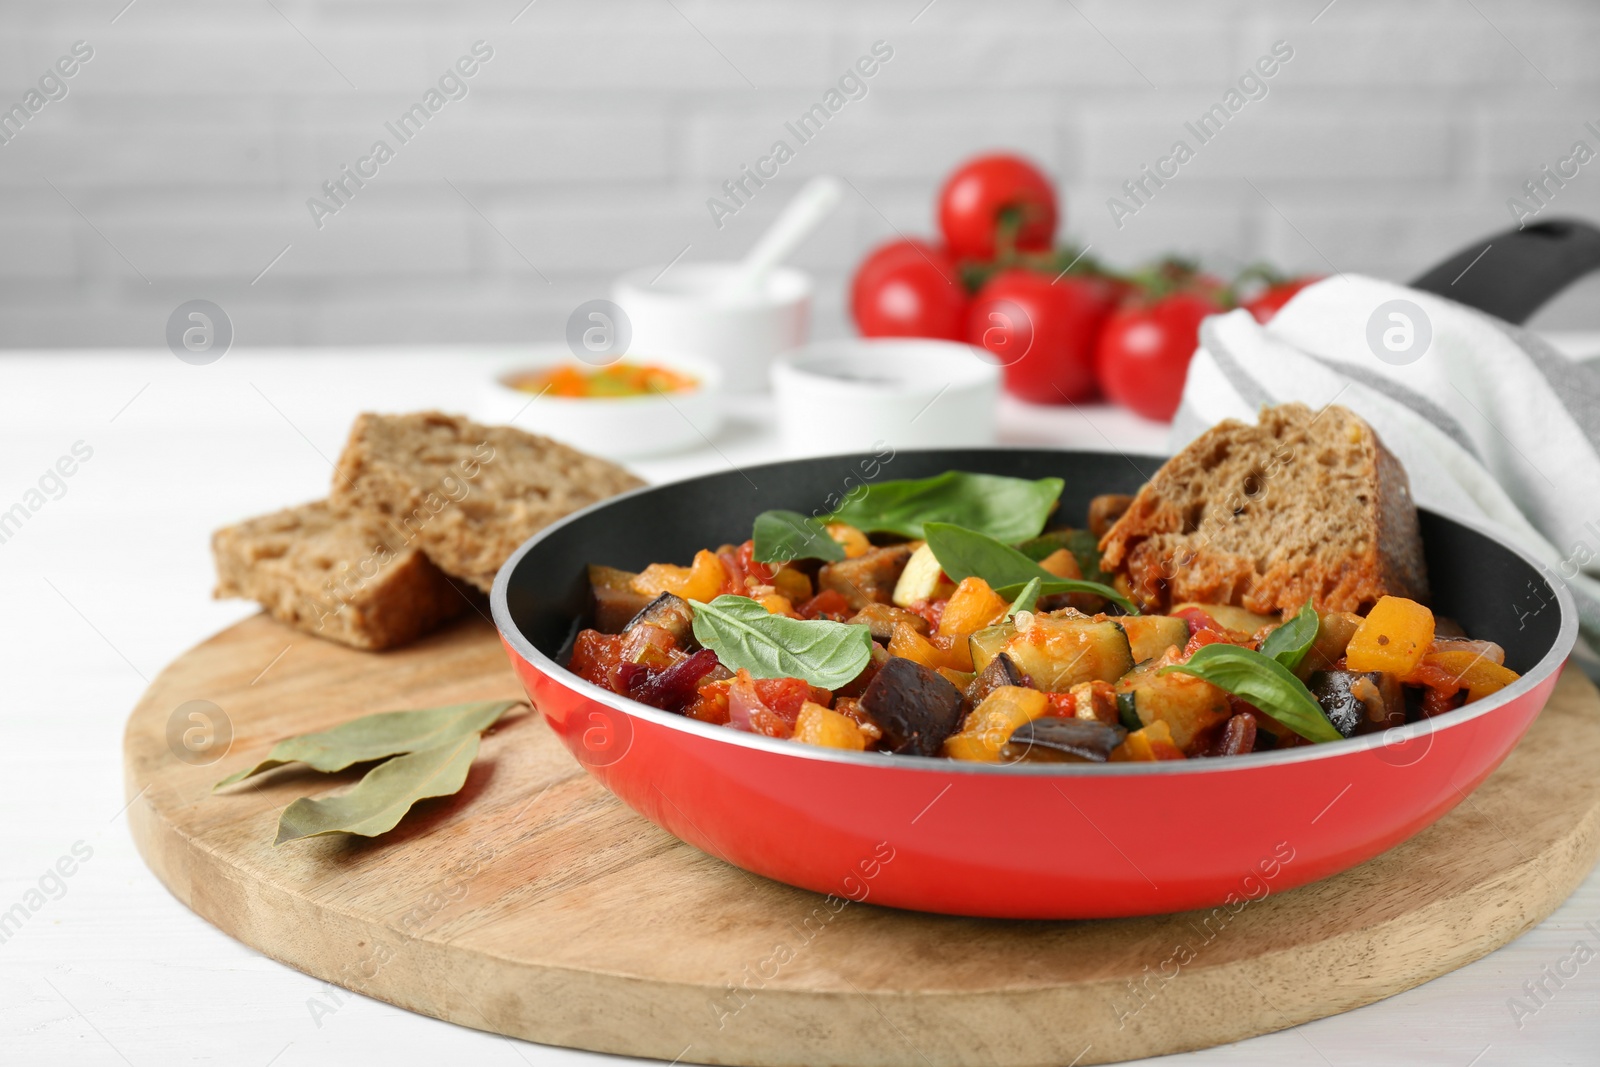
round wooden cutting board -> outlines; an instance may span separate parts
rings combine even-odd
[[[329,836],[272,846],[279,811],[294,798],[344,787],[358,778],[285,768],[213,796],[213,782],[261,758],[274,741],[370,712],[522,696],[494,630],[478,619],[395,653],[358,653],[282,627],[261,615],[209,639],[165,669],[130,716],[124,745],[133,834],[149,866],[182,902],[229,934],[321,980],[445,1020],[538,1042],[691,1062],[786,1065],[1081,1064],[1109,1062],[1225,1043],[1347,1010],[1407,989],[1485,955],[1546,917],[1590,871],[1600,847],[1600,695],[1576,670],[1567,670],[1550,704],[1503,766],[1448,816],[1412,840],[1343,875],[1225,911],[1086,923],[972,920],[895,911],[863,903],[831,910],[818,895],[760,879],[679,842],[622,805],[590,778],[533,711],[513,711],[489,736],[461,794],[422,802],[392,833],[376,839]],[[191,751],[208,736],[220,739],[207,757]],[[331,1011],[346,994],[331,988],[323,993]],[[231,750],[213,759],[231,730]]]

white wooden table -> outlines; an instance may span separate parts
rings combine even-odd
[[[186,366],[166,352],[0,354],[0,513],[19,502],[41,504],[0,546],[0,924],[22,904],[21,926],[0,927],[0,1062],[22,1064],[229,1064],[616,1063],[614,1058],[511,1041],[354,996],[334,1015],[315,1018],[307,1004],[321,984],[214,930],[172,898],[141,862],[126,831],[120,752],[123,721],[150,677],[184,649],[255,610],[246,603],[212,601],[208,536],[214,526],[322,495],[351,420],[359,410],[468,409],[491,351],[371,350],[234,351],[212,366]],[[1600,959],[1591,960],[1518,1024],[1509,1006],[1581,941],[1600,954],[1600,890],[1600,876],[1594,876],[1546,923],[1480,962],[1376,1005],[1243,1043],[1161,1061],[1174,1064],[1436,1064],[1445,1067],[1600,1063]],[[1003,414],[1006,442],[1159,452],[1165,429],[1108,408],[1045,410],[1008,407]],[[665,479],[779,456],[762,418],[754,412],[719,435],[718,448],[635,465],[645,477]],[[1556,339],[1586,354],[1600,350],[1600,336]],[[79,458],[59,482],[47,475],[76,445]]]

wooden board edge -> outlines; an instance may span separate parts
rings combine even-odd
[[[1113,1002],[1129,1000],[1123,984],[1113,981],[1034,991],[899,993],[764,991],[749,1002],[750,1018],[707,1032],[723,989],[520,963],[517,999],[478,1003],[467,990],[484,988],[473,972],[484,963],[471,952],[435,941],[425,967],[406,960],[409,935],[251,880],[215,854],[199,849],[151,806],[134,799],[128,821],[136,846],[151,870],[177,899],[224,933],[319,981],[449,1022],[539,1043],[655,1059],[775,1067],[809,1067],[822,1062],[855,1067],[926,1066],[927,1058],[907,1035],[920,1034],[941,1063],[1031,1066],[1070,1061],[1088,1065],[1212,1047],[1291,1027],[1383,1000],[1481,958],[1540,923],[1572,893],[1600,858],[1600,808],[1591,809],[1555,846],[1450,901],[1433,902],[1373,927],[1257,957],[1189,970],[1190,983],[1174,980],[1151,1005],[1149,1020],[1120,1030]],[[248,898],[253,906],[279,909],[306,935],[288,947],[253,937],[240,902]],[[1418,934],[1459,926],[1465,913],[1474,921],[1490,918],[1477,937],[1444,939],[1445,951],[1420,958],[1403,950]],[[1274,1010],[1281,1026],[1237,1025],[1214,1007],[1234,996],[1264,998]],[[1333,1000],[1293,978],[1294,973],[1338,974],[1354,960],[1363,961],[1360,972],[1347,975],[1349,994]],[[1095,1020],[1100,1025],[1074,1026],[1070,1041],[1039,1041],[1039,1019]],[[334,993],[309,993],[306,1008],[314,1021],[343,1007]],[[426,1002],[402,993],[406,988],[433,990],[438,996]],[[126,787],[131,799],[142,791],[130,765]],[[357,971],[333,961],[357,958]],[[1517,901],[1514,912],[1495,907]],[[651,1027],[629,1024],[644,1017]]]

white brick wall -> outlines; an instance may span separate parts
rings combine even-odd
[[[1067,233],[1118,266],[1174,250],[1226,271],[1263,256],[1291,269],[1361,271],[1406,279],[1464,243],[1510,224],[1504,201],[1543,163],[1553,163],[1600,113],[1600,9],[1591,3],[1441,0],[1400,5],[1318,0],[996,2],[888,0],[614,0],[504,0],[280,0],[244,3],[126,0],[13,0],[0,6],[0,106],[12,103],[79,38],[96,54],[0,153],[0,345],[159,345],[167,313],[184,299],[211,298],[230,311],[239,344],[552,339],[575,304],[606,291],[610,277],[635,265],[739,255],[806,175],[833,170],[860,189],[798,258],[819,276],[819,335],[843,333],[842,292],[864,248],[894,232],[931,233],[933,197],[943,173],[968,154],[997,146],[1024,150],[1055,173],[1067,205]],[[750,205],[717,231],[704,204],[880,37],[896,55]],[[1147,207],[1117,229],[1104,204],[1280,38],[1296,55]],[[316,229],[304,204],[481,37],[496,54],[341,212]],[[1600,328],[1600,280],[1563,297],[1540,321],[1551,326]],[[1600,217],[1600,167],[1586,168],[1546,213]],[[286,244],[291,250],[255,284],[251,282]]]

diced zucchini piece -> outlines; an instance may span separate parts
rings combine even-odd
[[[1227,692],[1195,676],[1175,672],[1163,675],[1158,673],[1168,657],[1143,664],[1126,675],[1117,683],[1118,694],[1131,694],[1134,699],[1134,710],[1141,726],[1159,721],[1167,723],[1176,746],[1185,751],[1200,732],[1228,718],[1231,713]]]
[[[1092,680],[1115,681],[1134,667],[1135,663],[1127,635],[1118,622],[1083,616],[1059,616],[1037,615],[1027,630],[1019,631],[1005,642],[1003,648],[1020,670],[1045,692],[1066,692],[1075,684]]]
[[[1184,602],[1173,607],[1169,613],[1175,614],[1185,608],[1194,608],[1206,612],[1220,625],[1228,629],[1252,635],[1264,625],[1278,625],[1282,620],[1277,617],[1257,614],[1244,608],[1231,605]]]
[[[893,604],[902,608],[909,608],[917,602],[950,596],[956,587],[943,574],[942,568],[930,547],[924,542],[911,555],[900,574],[891,598]]]
[[[1118,620],[1127,634],[1135,662],[1140,663],[1159,656],[1169,647],[1176,646],[1183,648],[1191,637],[1187,620],[1170,616],[1153,615],[1124,616]]]
[[[984,671],[996,655],[1003,650],[1005,644],[1016,632],[1015,624],[1008,620],[975,632],[968,639],[974,671],[980,673]]]

